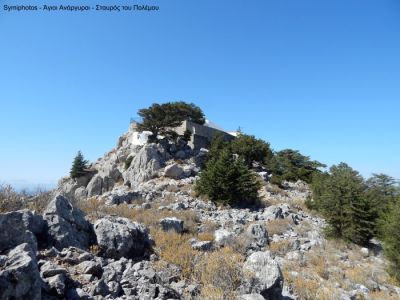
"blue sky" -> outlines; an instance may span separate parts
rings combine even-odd
[[[373,172],[383,172],[400,179],[400,117],[400,2],[396,0],[275,1],[263,0],[244,1],[230,0],[160,0],[145,2],[160,5],[160,11],[153,13],[7,13],[0,10],[0,139],[0,181],[24,184],[48,184],[68,173],[73,157],[80,149],[89,160],[95,160],[114,146],[120,134],[127,130],[130,117],[134,117],[138,109],[156,102],[183,100],[196,103],[204,110],[208,118],[229,131],[240,126],[245,132],[267,140],[275,150],[292,148],[329,165],[345,161],[366,176]],[[68,4],[76,3],[59,0],[45,3]],[[17,3],[42,3],[22,0]]]

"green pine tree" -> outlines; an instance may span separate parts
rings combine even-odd
[[[396,201],[389,206],[388,212],[381,217],[379,229],[380,235],[383,241],[383,246],[385,255],[391,262],[391,266],[390,270],[392,275],[400,282],[400,197],[398,197]]]
[[[342,163],[336,166],[332,166],[328,175],[319,176],[318,180],[313,190],[314,201],[325,217],[328,224],[327,231],[328,235],[345,239],[360,244],[365,244],[372,237],[375,225],[372,208],[366,196],[364,180],[360,174],[351,168],[346,163]]]
[[[272,159],[273,153],[270,148],[270,144],[260,139],[256,139],[254,136],[250,135],[243,134],[239,134],[238,137],[231,142],[232,151],[240,156],[248,167],[252,167],[253,162],[263,163],[268,162]]]
[[[83,155],[82,155],[81,151],[78,151],[78,152],[74,159],[70,172],[70,177],[73,178],[77,178],[83,176],[87,174],[87,167],[88,161],[84,159]]]
[[[196,190],[198,194],[206,195],[214,202],[221,204],[228,204],[233,206],[238,205],[243,205],[252,204],[257,200],[260,184],[255,176],[246,166],[241,159],[236,159],[228,147],[221,150],[221,152],[209,158],[196,184]]]

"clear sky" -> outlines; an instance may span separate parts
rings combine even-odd
[[[228,130],[235,130],[240,126],[245,132],[267,140],[275,150],[292,148],[329,165],[344,161],[367,177],[372,172],[383,172],[400,179],[400,2],[396,0],[337,0],[333,1],[309,0],[240,0],[162,0],[145,2],[161,6],[159,12],[125,13],[91,12],[87,13],[7,13],[0,8],[0,181],[24,184],[44,184],[55,182],[62,176],[67,175],[73,158],[80,149],[89,160],[96,159],[115,146],[118,136],[127,130],[130,117],[134,117],[138,109],[156,102],[183,100],[196,103],[204,110],[208,118]],[[90,1],[15,1],[0,4],[82,4]],[[107,3],[124,4],[122,0]]]

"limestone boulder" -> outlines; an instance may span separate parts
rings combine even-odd
[[[246,236],[248,239],[250,243],[250,245],[249,245],[251,249],[259,249],[259,250],[264,247],[268,244],[268,233],[265,227],[262,223],[253,223],[248,226],[245,232]]]
[[[160,224],[163,231],[168,231],[172,230],[176,232],[177,233],[182,233],[184,230],[184,221],[176,218],[177,217],[172,217],[168,218],[165,218],[160,220]]]
[[[139,148],[138,152],[134,155],[131,163],[128,169],[122,174],[124,179],[124,183],[128,185],[133,186],[155,177],[157,173],[163,166],[166,158],[166,154],[164,149],[160,145],[154,144],[147,144]]]
[[[168,177],[173,179],[177,179],[181,178],[184,172],[183,168],[181,168],[178,164],[174,163],[165,167],[164,174],[165,177]]]
[[[218,246],[225,246],[232,242],[232,241],[234,237],[234,233],[228,230],[224,229],[219,229],[214,232],[214,243]]]
[[[26,299],[41,300],[41,280],[37,264],[35,252],[28,243],[24,243],[17,246],[6,254],[0,256],[0,300],[13,299]]]
[[[129,219],[120,217],[107,216],[99,220],[98,219],[94,225],[94,229],[98,244],[102,255],[108,258],[118,259],[122,257],[131,258],[141,257],[151,250],[151,241],[147,232],[144,226],[138,223],[132,222]]]
[[[49,244],[60,250],[71,246],[83,249],[87,249],[91,242],[92,238],[92,225],[86,220],[82,211],[73,207],[71,203],[65,197],[58,195],[49,203],[43,215],[48,227],[48,240]]]
[[[2,214],[0,214],[0,252],[11,249],[23,243],[28,243],[35,252],[37,249],[37,239],[35,235],[39,237],[44,234],[45,226],[45,222],[41,216],[32,211],[26,210],[21,210]]]
[[[272,300],[276,300],[281,299],[283,286],[283,276],[277,262],[272,257],[269,251],[263,252],[259,251],[252,254],[247,258],[244,264],[244,271],[246,275],[245,281],[243,288],[246,293],[253,294],[261,294],[265,299]]]

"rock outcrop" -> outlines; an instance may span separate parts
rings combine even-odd
[[[44,233],[45,227],[45,223],[42,217],[34,212],[27,210],[22,210],[1,214],[0,215],[0,252],[11,249],[23,243],[28,243],[32,249],[36,252],[37,248],[37,239],[35,235],[40,236]]]
[[[36,261],[36,255],[30,244],[24,243],[17,246],[6,254],[0,256],[0,300],[13,299],[26,299],[41,300],[41,280]]]
[[[281,299],[283,286],[283,277],[278,264],[271,256],[269,252],[255,252],[248,257],[244,265],[244,269],[247,275],[246,281],[244,287],[245,292],[252,294],[261,294],[265,299],[272,300],[276,300]]]
[[[65,197],[58,195],[49,203],[44,213],[44,218],[47,223],[49,244],[60,250],[71,246],[83,249],[87,249],[91,243],[93,235],[92,234],[92,225],[86,220],[85,220],[83,212],[73,206]]]
[[[160,223],[161,227],[164,231],[168,231],[172,230],[176,232],[177,233],[182,233],[184,230],[184,222],[181,220],[174,217],[170,217],[172,218],[165,218],[160,220]]]
[[[161,169],[166,159],[167,154],[164,149],[160,145],[152,144],[147,144],[140,148],[138,152],[134,155],[130,165],[128,169],[123,173],[124,183],[132,187],[151,178],[155,176],[157,171]]]
[[[101,252],[105,257],[118,259],[122,257],[130,258],[141,257],[148,253],[151,249],[151,242],[145,228],[140,224],[132,222],[125,218],[108,216],[95,222],[94,227],[95,235],[96,233],[97,242]]]

